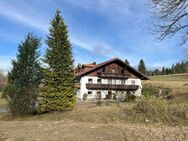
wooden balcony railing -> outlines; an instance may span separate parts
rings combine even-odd
[[[102,78],[109,78],[122,79],[126,79],[130,77],[130,74],[120,74],[112,73],[108,73],[98,72],[98,76]]]
[[[134,91],[138,89],[140,87],[137,85],[120,85],[106,84],[86,84],[86,88],[89,89],[93,90],[91,89],[99,90],[121,90]]]

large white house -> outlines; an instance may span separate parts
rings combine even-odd
[[[128,64],[121,60],[117,58],[115,58],[99,64],[93,63],[89,64],[85,64],[80,67],[76,69],[75,73],[76,77],[76,93],[78,100],[82,100],[84,95],[87,95],[87,99],[89,100],[93,100],[98,96],[100,95],[102,99],[113,99],[122,96],[122,95],[133,94],[136,96],[141,96],[142,85],[141,82],[143,80],[148,80],[147,76],[146,76],[135,69]]]

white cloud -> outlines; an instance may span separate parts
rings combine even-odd
[[[77,36],[71,36],[71,42],[75,45],[85,49],[94,53],[101,56],[105,57],[109,59],[116,57],[117,57],[123,60],[126,59],[128,59],[132,66],[133,65],[137,65],[140,58],[134,54],[130,54],[129,52],[124,51],[120,51],[118,47],[115,47],[108,44],[102,41],[97,40],[97,41],[93,39],[86,37],[82,36],[84,35],[79,35],[79,37]],[[94,59],[93,61],[95,61]],[[85,62],[84,60],[83,62]]]
[[[109,55],[111,55],[114,53],[112,52],[113,48],[111,46],[101,41],[97,41],[89,39],[90,38],[84,39],[82,35],[79,35],[79,37],[77,37],[74,35],[72,36],[71,37],[71,41],[73,44],[85,49],[94,53],[104,56],[109,57]]]

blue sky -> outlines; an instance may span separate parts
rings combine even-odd
[[[10,69],[11,65],[10,60],[16,56],[18,43],[23,40],[28,32],[33,32],[43,39],[43,44],[41,48],[41,54],[43,55],[45,51],[46,45],[44,42],[47,34],[50,21],[53,17],[56,10],[59,9],[62,13],[64,20],[68,26],[69,36],[73,49],[75,64],[79,63],[100,62],[116,57],[123,59],[127,58],[132,66],[137,66],[140,59],[144,59],[147,67],[152,68],[164,66],[171,66],[171,64],[183,60],[184,56],[183,53],[184,47],[179,47],[179,38],[175,37],[171,39],[167,39],[161,42],[154,39],[154,36],[151,32],[151,10],[146,0],[78,0],[34,0],[30,1],[26,0],[1,0],[0,3],[0,68],[6,71],[6,70]]]

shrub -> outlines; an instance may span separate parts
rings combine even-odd
[[[0,69],[0,92],[2,92],[6,85],[6,77],[4,76],[2,71]]]
[[[134,94],[134,92],[128,92],[121,97],[121,102],[130,102],[135,101],[136,97]]]
[[[18,115],[22,115],[31,114],[35,112],[36,111],[35,107],[37,96],[36,92],[35,90],[30,88],[31,89],[26,88],[28,89],[22,87],[22,88],[12,84],[9,84],[4,90],[3,94],[3,98],[4,96],[8,102],[8,106],[10,111],[14,116]]]
[[[83,95],[83,101],[86,101],[87,100],[87,96],[88,96],[85,92]]]
[[[146,118],[156,118],[153,116],[157,116],[158,119],[160,115],[165,112],[166,105],[165,101],[160,98],[150,97],[152,98],[146,98],[140,99],[142,100],[138,102],[133,108],[133,110],[137,113],[143,114]]]
[[[142,95],[146,97],[158,94],[158,89],[157,88],[152,86],[153,85],[144,85],[142,89]]]
[[[102,98],[101,94],[97,94],[96,99],[96,104],[97,106],[101,106],[102,103],[101,98]]]
[[[125,98],[124,102],[128,102],[135,101],[136,98],[134,94],[128,94]]]
[[[152,96],[161,97],[166,97],[167,96],[171,93],[171,89],[167,88],[157,87],[150,84],[151,85],[144,85],[142,91],[142,95],[146,97]]]
[[[188,124],[188,116],[187,118],[188,110],[188,104],[183,105],[181,104],[175,104],[167,103],[164,99],[155,97],[145,97],[147,98],[143,98],[139,101],[137,103],[131,110],[131,115],[128,116],[130,116],[134,119],[133,120],[145,121],[146,119],[152,122],[159,122],[171,124]]]

